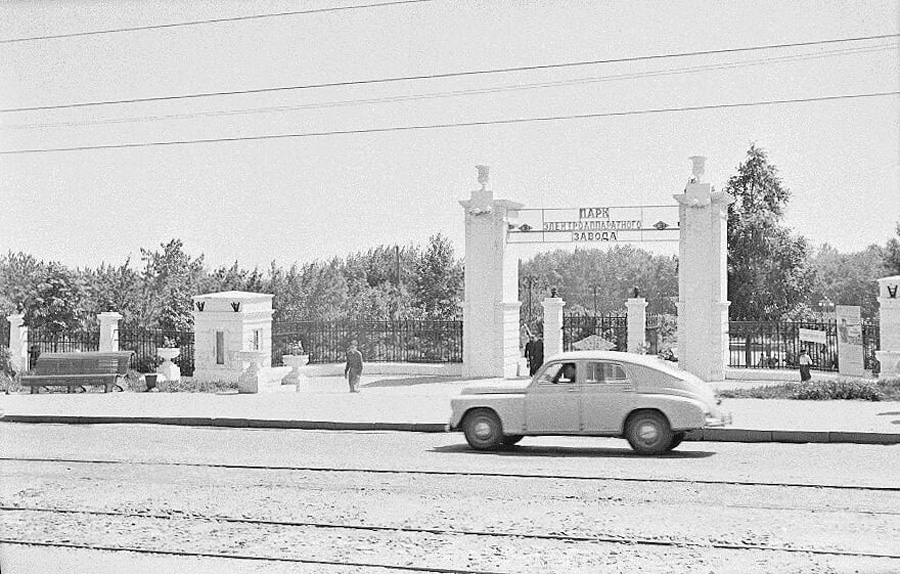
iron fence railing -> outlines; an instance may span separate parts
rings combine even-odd
[[[311,321],[274,323],[273,328],[272,347],[272,365],[282,365],[282,357],[293,343],[300,341],[306,354],[310,355],[310,363],[324,363],[343,362],[346,358],[346,350],[351,340],[356,340],[365,362],[462,363],[462,320],[401,320],[396,321]]]
[[[582,315],[564,315],[563,320],[563,351],[569,351],[577,349],[575,344],[591,336],[597,336],[614,345],[609,350],[622,351],[627,351],[627,315],[604,315],[600,316]]]
[[[194,368],[194,333],[190,331],[184,331],[138,328],[128,328],[119,330],[118,348],[123,351],[131,351],[135,353],[130,366],[139,372],[153,372],[162,361],[157,355],[157,349],[170,345],[174,345],[180,349],[179,356],[172,360],[177,365],[184,376],[192,376]]]
[[[27,335],[29,356],[36,357],[38,353],[57,352],[90,352],[99,350],[99,331],[82,329],[61,332],[53,331],[43,328],[29,328]]]
[[[741,321],[731,320],[729,324],[729,366],[740,368],[797,368],[800,351],[805,348],[809,353],[815,370],[828,371],[838,371],[837,322],[806,321],[786,322],[762,321]],[[879,331],[878,324],[873,322],[864,322],[862,326],[863,342],[864,369],[878,371],[878,367],[874,352],[878,347]],[[825,344],[820,344],[800,340],[800,328],[825,332]]]

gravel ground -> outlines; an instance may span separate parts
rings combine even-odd
[[[21,510],[0,512],[3,538],[194,552],[244,554],[386,566],[394,568],[316,566],[322,572],[402,571],[403,566],[467,569],[495,572],[744,572],[898,572],[900,559],[849,557],[795,552],[711,548],[712,544],[745,544],[807,549],[900,554],[900,492],[868,490],[725,484],[397,474],[130,464],[96,464],[0,460],[0,505],[27,508],[47,507],[134,513],[153,517],[58,514]],[[316,462],[357,463],[365,451],[377,453],[379,463],[412,469],[428,466],[465,467],[473,462],[454,449],[425,448],[437,437],[396,433],[334,436],[327,433],[233,431],[183,431],[177,451],[189,447],[209,458],[242,459],[246,453],[224,456],[201,449],[212,433],[234,448],[249,440],[264,444],[274,437],[293,450],[297,467],[315,452]],[[517,457],[523,446],[498,455],[474,455],[484,472],[508,472],[536,465],[546,470],[558,450],[562,470],[665,480],[687,460],[700,461],[698,479],[715,480],[707,459],[714,458],[727,465],[746,462],[737,445],[694,459],[617,456],[602,458],[564,456],[571,444],[548,441],[539,445],[541,457]],[[760,457],[746,474],[764,483],[786,473],[774,467],[787,456],[782,448],[804,449],[807,445],[769,445],[768,458]],[[118,564],[105,551],[98,560],[84,558],[87,551],[51,550],[46,556],[74,561],[72,572],[97,572],[98,564]],[[144,443],[107,453],[107,458],[147,460],[148,444],[170,436],[154,427],[143,427]],[[45,441],[39,455],[59,454],[88,437],[71,433],[65,446],[56,442],[57,433],[34,427]],[[307,571],[309,564],[241,563],[240,568],[255,572]],[[327,524],[335,527],[232,523],[209,519],[213,516]],[[807,469],[805,478],[832,485],[827,469],[845,449],[820,458],[819,474]],[[191,573],[193,563],[182,558],[136,556],[135,563],[156,562]],[[897,449],[856,447],[860,458],[880,452],[882,464],[891,462]],[[556,535],[610,538],[619,542],[535,539],[526,535]],[[35,550],[2,546],[0,551],[7,563],[17,556],[34,557]],[[364,530],[352,526],[447,530],[455,533]],[[138,438],[133,428],[123,427],[116,444]],[[515,533],[518,537],[465,534],[460,531]],[[275,447],[267,453],[270,463],[280,455]],[[21,557],[9,572],[30,563]],[[411,464],[411,453],[418,451],[419,464]]]

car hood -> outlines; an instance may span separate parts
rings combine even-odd
[[[462,395],[500,394],[524,394],[531,381],[528,380],[524,381],[499,381],[490,383],[486,383],[465,387],[461,392]]]

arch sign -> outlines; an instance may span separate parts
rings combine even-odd
[[[602,206],[567,208],[519,209],[515,223],[510,223],[508,230],[508,242],[513,244],[528,243],[575,243],[584,244],[614,242],[654,242],[679,240],[679,214],[677,205],[619,206]]]

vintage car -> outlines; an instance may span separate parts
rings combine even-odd
[[[731,424],[731,416],[722,412],[710,386],[698,378],[655,356],[607,351],[579,351],[562,353],[549,358],[530,381],[507,381],[468,387],[452,400],[451,430],[463,430],[468,443],[475,449],[490,450],[516,443],[525,436],[558,435],[575,435],[625,437],[635,451],[642,454],[657,454],[673,449],[681,443],[687,431]]]

